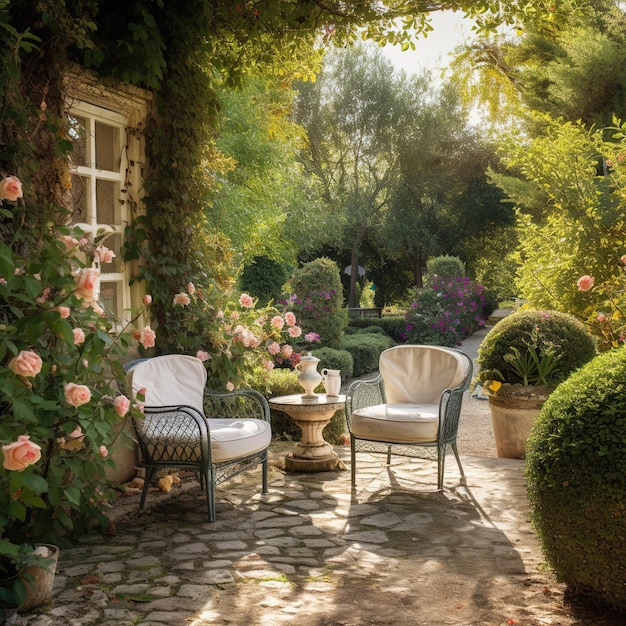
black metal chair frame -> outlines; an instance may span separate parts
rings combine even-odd
[[[216,518],[215,505],[215,488],[231,478],[258,465],[262,464],[262,494],[268,493],[268,452],[267,448],[248,456],[217,462],[212,457],[210,428],[206,418],[235,419],[255,418],[270,422],[270,409],[266,398],[259,392],[253,389],[242,389],[229,392],[218,392],[204,389],[204,414],[194,407],[182,405],[172,406],[145,407],[143,418],[132,417],[142,460],[141,464],[145,469],[145,478],[139,508],[143,509],[151,480],[158,470],[187,468],[195,471],[206,494],[209,521],[214,522]],[[125,368],[129,371],[142,360],[135,360],[126,364]],[[175,444],[167,443],[170,435]]]
[[[368,407],[387,403],[383,377],[379,374],[375,379],[364,381],[356,381],[351,384],[346,394],[346,419],[351,441],[351,488],[356,488],[356,451],[387,454],[387,465],[391,465],[391,455],[414,457],[423,457],[425,449],[436,448],[438,470],[437,475],[438,490],[443,490],[445,459],[448,446],[452,449],[458,465],[461,476],[460,485],[466,485],[466,478],[457,447],[457,436],[463,395],[470,385],[473,371],[473,362],[464,352],[451,348],[445,348],[463,356],[466,364],[465,376],[461,384],[454,388],[446,388],[441,395],[439,405],[439,416],[437,437],[433,441],[409,443],[400,443],[362,438],[352,434],[351,425],[353,411]]]

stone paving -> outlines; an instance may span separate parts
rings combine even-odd
[[[436,492],[436,464],[429,460],[394,458],[388,468],[382,456],[358,455],[357,490],[351,492],[349,470],[310,474],[284,473],[284,456],[294,444],[277,441],[271,448],[270,494],[260,495],[260,469],[226,483],[218,491],[216,523],[208,524],[204,496],[194,480],[174,487],[170,494],[149,494],[147,510],[137,513],[138,496],[124,498],[114,506],[115,532],[112,536],[90,535],[77,545],[62,547],[52,601],[36,613],[21,616],[18,624],[32,626],[140,626],[232,624],[362,625],[367,624],[427,625],[576,624],[559,611],[559,592],[541,570],[537,547],[527,519],[523,461],[476,457],[463,457],[469,486],[462,488],[453,455],[447,458],[446,490]],[[349,463],[349,448],[336,448],[345,463]]]

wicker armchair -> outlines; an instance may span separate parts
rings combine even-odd
[[[209,522],[215,521],[215,487],[230,478],[262,463],[262,492],[267,493],[268,448],[271,440],[270,414],[268,402],[263,395],[253,389],[244,389],[231,392],[213,392],[206,389],[207,372],[201,361],[194,357],[182,355],[166,355],[128,363],[127,385],[135,394],[145,388],[144,417],[133,422],[146,475],[139,508],[143,508],[150,481],[156,471],[166,468],[189,468],[197,472],[201,484],[206,490]]]
[[[387,464],[391,464],[391,454],[420,457],[429,449],[436,454],[438,466],[438,489],[443,490],[445,459],[448,445],[453,449],[461,475],[461,484],[465,484],[465,476],[456,443],[463,394],[470,384],[473,368],[471,358],[458,350],[436,346],[402,345],[385,350],[380,357],[380,375],[371,381],[356,381],[348,388],[346,403],[346,418],[351,440],[351,472],[352,488],[356,486],[356,451],[387,453]]]

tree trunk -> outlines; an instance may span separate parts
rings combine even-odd
[[[356,285],[358,278],[358,256],[357,249],[356,245],[352,247],[351,258],[351,268],[350,283],[348,303],[348,308],[353,308],[357,306],[356,299]]]
[[[421,288],[423,287],[422,270],[422,266],[421,257],[417,256],[413,258],[413,265],[414,283],[416,287]]]

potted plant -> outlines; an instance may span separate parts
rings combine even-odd
[[[582,323],[569,314],[553,311],[520,310],[497,323],[488,333],[480,346],[477,360],[479,371],[477,379],[481,384],[488,398],[492,415],[496,450],[499,457],[524,459],[526,444],[536,417],[549,394],[572,372],[591,360],[597,353],[595,342]]]

